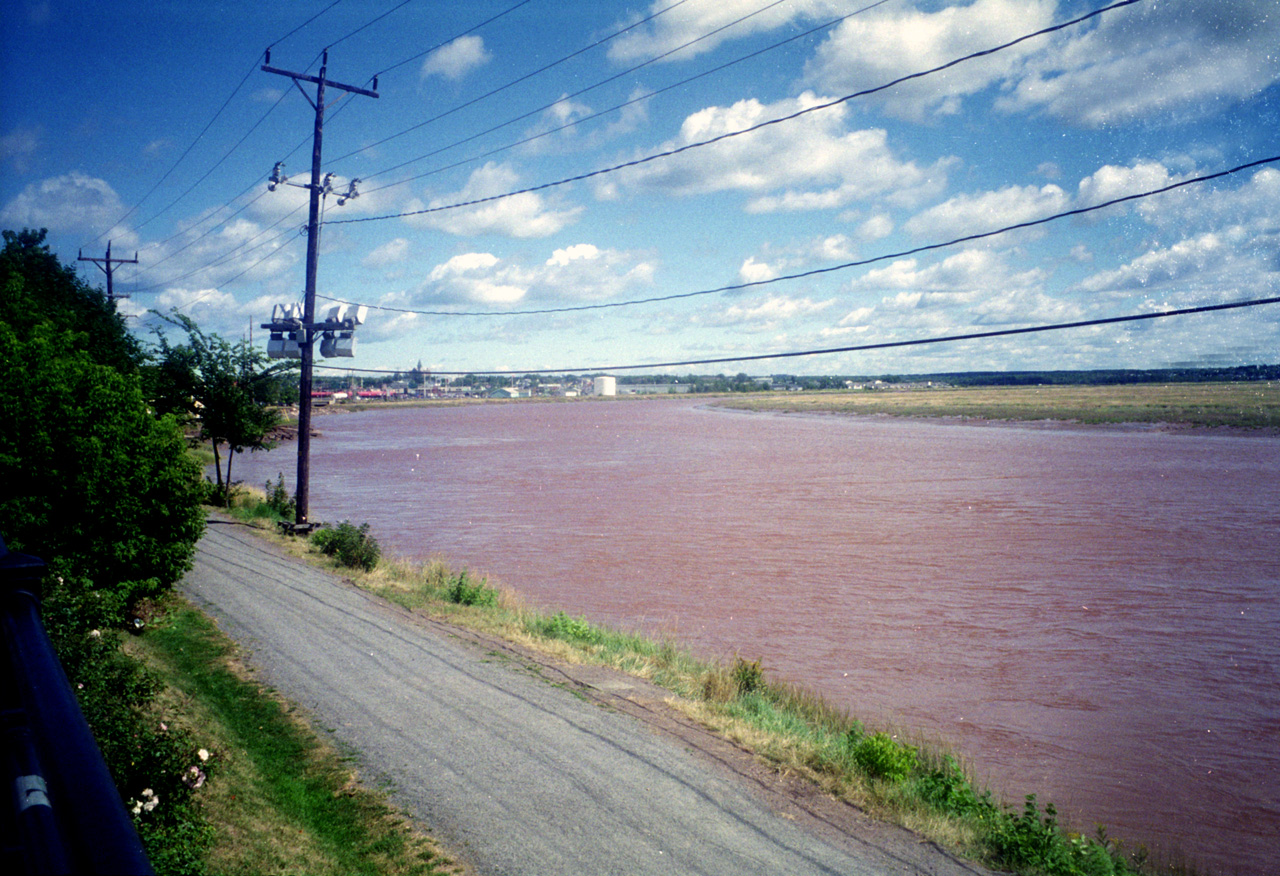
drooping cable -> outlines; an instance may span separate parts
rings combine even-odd
[[[811,277],[955,246],[1102,210],[1120,204],[1147,198],[1185,187],[1225,177],[1267,164],[1280,162],[1280,154],[1253,161],[1225,170],[1190,178],[1154,189],[1117,197],[1097,204],[1064,211],[1040,218],[899,251],[767,279],[727,285],[709,289],[624,301],[516,311],[434,311],[402,309],[371,304],[365,306],[386,311],[436,316],[511,316],[560,313],[607,309],[672,301],[752,288]],[[350,304],[354,302],[330,298],[334,302]]]
[[[483,94],[449,109],[397,133],[393,134],[333,159],[337,162],[384,144],[449,116],[541,74],[658,17],[688,1],[678,0],[673,4],[634,23],[597,40],[540,68],[525,74]],[[420,54],[380,72],[379,76],[436,50],[459,37],[455,37],[448,41],[443,42]],[[489,22],[484,22],[458,36],[464,35]],[[395,168],[378,172],[385,173]]]
[[[866,89],[783,116],[738,130],[629,161],[566,178],[500,194],[434,207],[383,215],[331,221],[333,225],[411,217],[484,204],[524,194],[538,192],[639,166],[787,122],[806,115],[843,104],[852,100],[881,92],[910,81],[938,73],[960,64],[1006,50],[1023,42],[1077,25],[1110,11],[1135,4],[1143,0],[1119,0],[1114,3],[1081,16],[1022,36],[997,46],[971,53],[938,66],[901,77],[881,85]]]
[[[929,345],[1076,329],[1089,327],[1177,317],[1261,306],[1280,303],[1280,296],[1193,307],[1051,324],[948,335],[935,337],[773,353],[740,355],[637,364],[613,364],[601,366],[496,370],[471,369],[463,371],[447,371],[432,369],[433,374],[452,376],[470,374],[574,374],[696,366],[783,359]],[[413,369],[403,369],[394,371],[318,365],[336,370],[388,374],[402,374]]]

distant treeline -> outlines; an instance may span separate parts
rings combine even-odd
[[[889,376],[878,378],[888,383],[931,381],[945,383],[956,386],[1015,386],[1052,384],[1061,385],[1098,385],[1197,382],[1225,382],[1271,380],[1280,379],[1280,364],[1212,368],[1120,369],[1069,371],[966,372],[911,376]]]

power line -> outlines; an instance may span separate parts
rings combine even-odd
[[[715,35],[748,19],[779,5],[788,0],[774,0],[769,4],[717,28],[686,43],[572,93],[475,134],[425,154],[366,176],[366,181],[449,150],[539,114],[565,101],[578,97],[643,68]],[[443,168],[370,190],[372,192],[401,185],[448,168]],[[486,156],[479,156],[459,163],[468,163]],[[624,32],[620,30],[614,37]]]
[[[856,11],[834,19],[740,57],[733,59],[689,77],[643,94],[608,108],[573,119],[561,125],[490,150],[369,191],[374,192],[404,184],[466,165],[521,146],[623,109],[757,57],[882,5],[891,0],[878,0]],[[476,138],[472,137],[454,143],[425,155],[380,172],[388,172],[447,150]],[[488,133],[547,109],[551,104],[484,132]],[[689,46],[691,42],[673,51],[678,51]],[[637,67],[625,72],[633,72]]]
[[[958,334],[935,337],[776,353],[704,358],[674,361],[600,366],[532,369],[513,369],[505,371],[470,370],[466,371],[443,371],[432,368],[432,374],[447,375],[484,374],[548,374],[583,373],[637,370],[771,360],[929,345],[1074,329],[1097,326],[1177,317],[1280,303],[1280,296],[1171,310],[1017,328]],[[334,370],[384,374],[401,374],[413,369],[394,371],[323,366]]]
[[[909,249],[763,280],[727,285],[709,289],[624,301],[516,311],[432,311],[404,309],[368,304],[370,308],[393,312],[435,316],[508,316],[549,314],[596,310],[664,302],[746,289],[810,277],[950,247],[1105,209],[1119,204],[1151,197],[1184,187],[1221,178],[1253,168],[1280,161],[1280,154],[1243,164],[1229,169],[1184,180],[1151,190],[1118,197],[1098,204],[1065,211],[1040,218]],[[340,303],[355,303],[334,298],[325,298]]]
[[[521,0],[514,5],[502,11],[454,36],[442,41],[419,53],[394,64],[378,72],[374,78],[385,74],[425,56],[460,38],[473,32],[513,12],[532,1],[530,0]],[[354,153],[350,153],[335,160],[341,160]]]
[[[1023,42],[1077,25],[1110,11],[1135,4],[1142,0],[1120,0],[1114,3],[1071,20],[1036,31],[991,48],[974,52],[933,68],[904,76],[884,84],[857,92],[746,128],[629,161],[566,178],[505,193],[447,205],[384,215],[331,221],[330,224],[347,224],[417,216],[488,203],[524,194],[538,192],[645,164],[750,133],[863,97],[887,90],[903,83],[935,74],[968,61],[988,56],[1008,49]]]
[[[530,79],[652,20],[688,1],[678,0],[675,3],[628,26],[599,39],[592,43],[538,69],[525,74],[479,96],[449,109],[397,133],[348,153],[334,160],[339,161],[384,144],[435,122]],[[459,37],[455,37],[380,72],[381,75],[434,51]],[[496,16],[458,35],[465,35],[501,16]],[[390,172],[403,164],[379,172],[375,175]],[[416,161],[429,156],[420,156]]]

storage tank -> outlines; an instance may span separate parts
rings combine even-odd
[[[594,394],[598,396],[617,396],[616,378],[611,376],[598,376],[594,378]]]

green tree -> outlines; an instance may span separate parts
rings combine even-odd
[[[138,601],[173,585],[189,567],[203,527],[201,473],[173,416],[157,417],[146,403],[140,374],[143,352],[103,294],[85,285],[44,246],[44,232],[5,232],[0,259],[0,461],[0,526],[11,549],[35,553],[50,563],[42,600],[42,619],[123,799],[138,798],[146,788],[165,799],[165,806],[137,823],[146,850],[157,870],[191,870],[198,864],[208,835],[181,771],[198,760],[195,742],[184,733],[163,731],[150,717],[146,706],[159,690],[154,679],[120,650],[121,627]]]
[[[284,375],[294,367],[286,361],[270,365],[264,353],[243,341],[234,344],[216,334],[205,334],[191,318],[175,312],[163,317],[186,332],[187,343],[174,345],[159,331],[155,365],[150,369],[152,396],[158,412],[175,414],[197,427],[196,442],[210,441],[214,454],[217,495],[220,501],[228,502],[232,483],[232,465],[235,453],[270,448],[270,433],[280,422],[280,413],[274,405],[281,403],[286,381]],[[228,450],[224,480],[221,452],[224,444]]]

